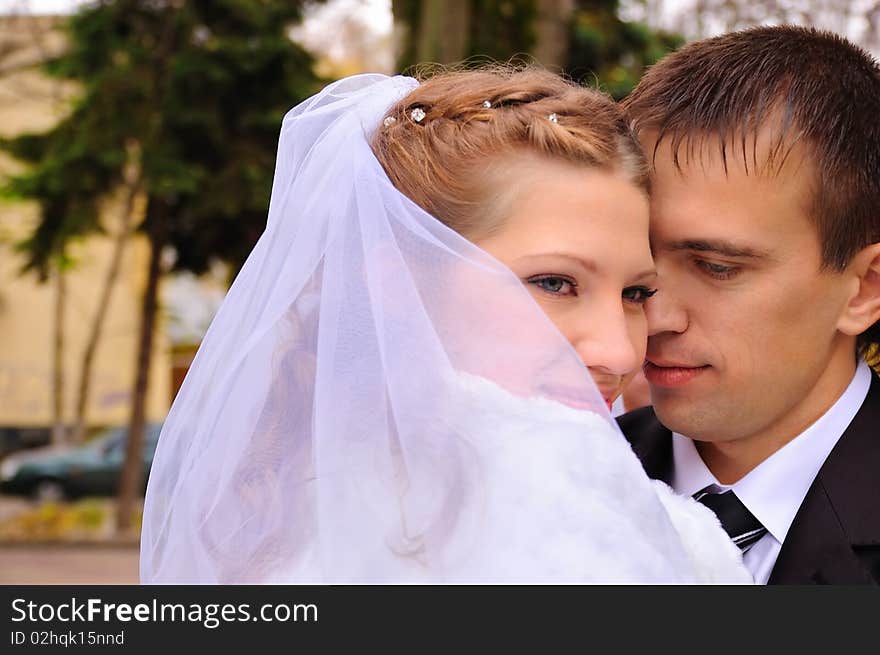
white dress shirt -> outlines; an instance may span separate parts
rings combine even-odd
[[[792,522],[819,470],[865,400],[871,383],[871,371],[865,362],[860,360],[851,383],[831,408],[806,430],[770,456],[733,485],[722,485],[709,470],[700,456],[692,440],[673,432],[673,472],[671,486],[677,493],[690,496],[707,487],[712,491],[723,492],[731,488],[738,498],[768,531],[744,556],[743,560],[757,584],[766,584]]]

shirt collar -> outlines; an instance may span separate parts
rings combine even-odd
[[[829,410],[801,434],[774,453],[733,485],[722,485],[705,465],[692,440],[673,432],[673,473],[671,485],[677,493],[690,496],[708,486],[713,486],[715,491],[733,489],[737,496],[776,540],[782,543],[805,496],[824,462],[857,413],[867,396],[871,381],[871,371],[865,362],[860,360],[853,378],[846,390]]]

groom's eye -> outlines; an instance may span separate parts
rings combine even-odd
[[[564,296],[577,295],[575,290],[577,285],[574,281],[561,276],[547,275],[535,276],[527,279],[528,283],[537,287],[547,293],[558,296]]]
[[[727,280],[739,273],[739,267],[712,262],[697,258],[693,260],[697,267],[706,274],[715,279],[720,280]]]

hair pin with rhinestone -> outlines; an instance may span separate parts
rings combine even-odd
[[[482,102],[482,107],[488,109],[492,107],[492,105],[491,101],[487,100],[486,100]]]
[[[390,126],[396,122],[396,118],[393,116],[388,116],[384,118],[383,123],[383,124],[386,128]]]
[[[548,120],[553,123],[558,123],[558,117],[556,113],[550,113],[548,116]]]
[[[420,107],[415,107],[410,113],[410,117],[414,122],[419,123],[425,118],[426,114],[424,110]]]

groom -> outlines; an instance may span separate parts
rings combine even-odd
[[[791,26],[752,29],[692,43],[653,66],[624,104],[652,165],[652,240],[661,291],[647,304],[651,329],[645,369],[654,405],[620,417],[620,424],[649,474],[710,506],[744,554],[744,561],[759,584],[880,584],[880,380],[861,357],[880,336],[880,71],[869,55],[836,35]]]

